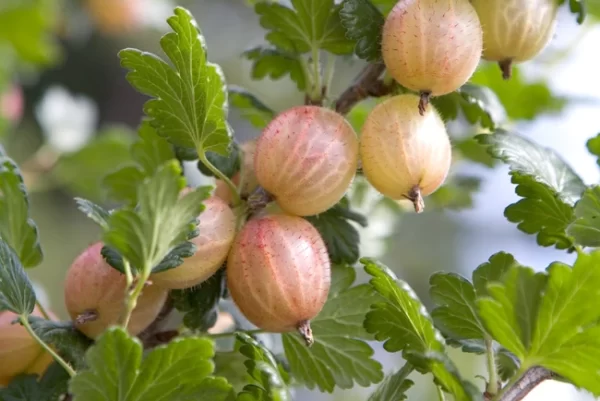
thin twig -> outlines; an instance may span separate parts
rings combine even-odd
[[[385,66],[382,61],[368,64],[359,74],[352,85],[341,94],[335,105],[335,110],[341,114],[347,114],[355,104],[370,96],[377,97],[383,96],[391,93],[392,85],[387,85],[379,78],[385,70]]]
[[[507,385],[499,395],[496,401],[519,401],[525,398],[533,389],[546,380],[557,378],[558,375],[542,367],[535,366],[529,369],[511,385]]]

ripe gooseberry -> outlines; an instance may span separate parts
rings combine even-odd
[[[126,285],[126,280],[125,276],[109,265],[101,256],[102,243],[95,243],[82,252],[74,261],[67,273],[64,290],[65,304],[67,309],[77,328],[90,338],[95,338],[110,326],[117,323],[124,308]],[[159,313],[167,297],[167,290],[155,285],[148,285],[143,290],[132,313],[127,329],[131,335],[137,335],[152,323]]]
[[[199,235],[190,240],[197,248],[193,256],[186,258],[180,266],[151,275],[150,280],[156,285],[168,289],[180,289],[189,288],[203,282],[214,274],[225,262],[235,236],[236,226],[236,217],[224,200],[214,196],[204,201],[205,209],[200,215],[198,227]]]
[[[454,91],[463,85],[472,76],[481,58],[483,35],[478,16],[469,0],[405,0],[397,3],[386,18],[382,34],[382,54],[384,63],[390,75],[404,87],[420,93],[419,111],[423,115],[430,96],[440,96]]]
[[[321,213],[333,206],[341,199],[348,188],[356,172],[358,159],[358,138],[351,125],[339,114],[329,109],[316,106],[298,106],[287,110],[275,117],[263,131],[257,141],[254,162],[255,173],[259,184],[274,197],[281,208],[288,213],[300,216],[307,216]]]
[[[309,321],[319,313],[325,304],[330,286],[330,263],[325,244],[319,233],[307,220],[300,217],[281,214],[263,216],[249,220],[236,237],[227,262],[227,281],[229,290],[233,300],[247,319],[261,329],[272,332],[286,332],[297,330],[301,333],[309,346],[313,341]]]
[[[540,53],[550,41],[556,25],[558,8],[558,2],[554,0],[472,0],[473,5],[477,12],[483,29],[483,41],[484,45],[483,58],[490,61],[496,61],[500,65],[504,79],[510,79],[513,62],[524,62],[532,59]]]
[[[420,115],[415,106],[419,101],[419,97],[412,94],[404,94],[389,98],[376,106],[367,117],[362,129],[360,148],[363,172],[369,182],[381,193],[395,200],[406,198],[413,202],[416,211],[421,212],[425,206],[422,197],[433,193],[444,181],[451,165],[451,144],[443,122],[436,109],[432,106],[428,107],[424,115]]]
[[[11,324],[19,317],[14,313],[9,311],[1,311],[0,316],[0,386],[8,385],[13,378],[21,374],[43,374],[53,360],[52,356],[43,349],[19,323]],[[37,306],[33,311],[32,316],[43,317]]]

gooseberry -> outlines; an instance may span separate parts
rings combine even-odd
[[[468,0],[406,0],[398,2],[387,16],[382,33],[382,54],[384,63],[390,75],[401,85],[420,94],[419,110],[423,115],[430,96],[440,96],[454,91],[463,85],[472,76],[481,58],[483,37],[482,28],[475,10]]]
[[[287,110],[275,117],[259,136],[256,147],[254,162],[255,173],[259,184],[274,197],[281,208],[288,213],[300,216],[307,216],[322,213],[334,205],[342,198],[349,186],[356,172],[358,160],[358,138],[351,125],[339,114],[332,110],[316,106],[298,106]]]
[[[232,299],[247,319],[259,328],[271,332],[286,332],[297,330],[301,333],[309,346],[313,341],[309,323],[322,309],[326,301],[330,286],[330,263],[325,244],[319,233],[307,220],[300,217],[283,214],[276,214],[263,216],[249,220],[236,237],[227,261],[227,282]]]
[[[43,374],[53,360],[52,356],[43,349],[36,340],[34,340],[24,327],[18,323],[12,324],[19,317],[15,313],[8,311],[1,311],[0,316],[0,386],[7,385],[15,377],[21,374]],[[32,316],[42,317],[40,310],[36,307],[33,312]]]
[[[225,201],[213,195],[212,197],[204,201],[205,209],[200,215],[198,227],[199,235],[190,240],[196,245],[197,249],[194,255],[188,258],[179,266],[150,276],[150,280],[156,285],[168,289],[182,289],[194,286],[204,281],[213,275],[225,262],[235,236],[236,224],[235,215]]]
[[[360,150],[363,172],[368,181],[381,193],[395,200],[406,198],[413,202],[416,211],[421,212],[424,207],[423,196],[431,195],[444,181],[451,165],[451,145],[444,123],[436,109],[430,105],[422,116],[415,107],[419,101],[419,97],[412,94],[404,94],[391,97],[380,103],[370,112],[362,129],[360,144]]]
[[[505,80],[510,78],[513,62],[524,62],[532,59],[540,53],[550,41],[556,25],[558,8],[558,2],[554,0],[472,0],[473,5],[477,12],[483,29],[483,59],[498,62]]]
[[[113,268],[102,258],[101,251],[103,244],[98,242],[92,245],[85,250],[76,258],[67,273],[64,290],[65,304],[67,309],[77,328],[90,338],[95,338],[111,325],[117,324],[124,308],[126,285],[126,276]],[[131,335],[137,335],[153,322],[158,315],[167,297],[167,291],[159,286],[149,284],[145,287],[137,301],[137,305],[132,314],[127,329]]]

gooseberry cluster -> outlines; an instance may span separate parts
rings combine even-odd
[[[196,247],[196,252],[178,267],[151,275],[126,326],[131,334],[138,335],[157,318],[171,290],[187,289],[202,284],[225,265],[229,294],[247,319],[261,329],[272,332],[299,331],[309,345],[313,341],[309,322],[322,310],[330,289],[330,261],[325,242],[316,228],[305,218],[326,212],[343,198],[359,169],[371,185],[382,194],[394,200],[410,199],[417,213],[424,209],[424,197],[436,191],[446,179],[452,162],[451,144],[443,120],[428,98],[454,92],[471,78],[481,58],[498,62],[505,78],[510,77],[511,63],[529,60],[539,54],[549,40],[556,22],[557,2],[553,0],[400,0],[392,10],[383,26],[382,55],[387,71],[399,84],[414,92],[392,95],[377,104],[366,119],[359,139],[351,124],[339,113],[326,107],[315,105],[293,107],[278,114],[266,127],[257,139],[241,145],[242,169],[230,179],[248,201],[246,207],[232,204],[233,197],[229,185],[218,179],[214,194],[204,202],[205,209],[199,217],[199,235],[191,240]],[[77,328],[90,338],[95,338],[109,326],[116,323],[123,312],[127,281],[125,275],[109,265],[102,255],[103,243],[94,243],[76,258],[67,274],[65,289],[66,307]],[[0,350],[0,357],[10,369],[0,372],[0,385],[19,373],[44,371],[51,359],[27,334],[21,326],[10,324],[15,316],[3,311],[0,315],[0,343],[13,345]],[[13,114],[5,96],[0,103],[0,113],[6,116]],[[250,199],[256,194],[265,196],[262,208],[254,208]]]

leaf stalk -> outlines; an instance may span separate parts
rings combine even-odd
[[[493,345],[493,341],[490,337],[485,339],[487,365],[489,377],[488,382],[486,388],[486,392],[488,396],[494,397],[498,392],[498,375],[496,363],[496,359],[494,350]]]
[[[241,197],[238,189],[234,183],[224,174],[210,162],[206,156],[206,153],[202,149],[198,149],[199,160],[219,179],[225,182],[229,188],[232,194],[233,198],[233,207],[238,206],[241,202]]]
[[[23,326],[32,338],[42,346],[54,359],[58,363],[63,367],[70,377],[75,377],[76,373],[74,369],[44,341],[37,335],[29,323],[27,315],[20,315],[19,320]]]

